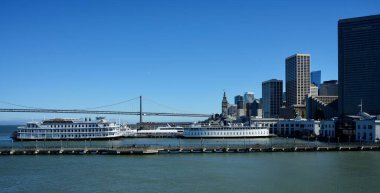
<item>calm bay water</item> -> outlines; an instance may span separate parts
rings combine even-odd
[[[235,154],[192,154],[128,156],[118,155],[64,155],[10,156],[0,156],[0,182],[1,192],[166,192],[240,192],[351,192],[355,193],[362,192],[379,192],[380,188],[379,180],[380,176],[380,152],[309,152],[299,153],[287,152],[285,153],[257,153]],[[6,140],[4,127],[0,127],[0,140]],[[127,138],[117,143],[130,143]],[[159,143],[168,143],[168,139],[164,139]]]

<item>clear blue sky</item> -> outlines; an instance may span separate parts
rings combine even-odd
[[[129,1],[69,1],[18,1],[2,0],[0,6],[0,100],[30,106],[49,108],[84,108],[113,103],[141,95],[167,105],[190,112],[203,113],[220,113],[222,90],[226,89],[229,101],[233,102],[233,96],[248,91],[254,91],[257,97],[261,97],[261,82],[272,78],[285,79],[284,58],[295,53],[308,53],[312,55],[311,70],[322,70],[322,80],[337,79],[337,23],[339,19],[380,13],[380,0],[336,1],[284,1],[280,0],[262,1],[220,1],[195,0],[179,1],[175,0]],[[0,121],[33,118],[67,116],[81,117],[82,115],[0,114]],[[136,101],[107,109],[114,110],[139,110]],[[143,108],[148,111],[174,111],[146,101]],[[148,118],[147,120],[171,120],[171,118]],[[137,117],[122,118],[133,123]],[[176,118],[175,120],[195,120],[186,118]],[[13,107],[1,103],[0,107]]]

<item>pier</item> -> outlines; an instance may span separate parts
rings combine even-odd
[[[174,154],[205,153],[243,153],[266,152],[311,152],[334,151],[380,151],[380,144],[356,144],[358,143],[350,144],[320,144],[299,143],[295,144],[275,144],[271,145],[261,144],[252,145],[232,144],[224,145],[216,144],[218,145],[207,144],[206,146],[198,145],[174,146],[166,145],[168,146],[150,144],[152,145],[139,145],[111,147],[37,147],[33,146],[17,147],[0,147],[0,155],[138,155],[161,154]]]

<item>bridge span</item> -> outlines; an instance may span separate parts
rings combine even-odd
[[[147,116],[168,116],[189,117],[209,117],[212,115],[208,114],[202,114],[182,113],[178,113],[156,112],[138,112],[116,111],[104,111],[88,110],[66,109],[19,109],[1,108],[0,112],[15,113],[56,113],[77,114],[99,114],[104,115],[108,114],[113,115],[126,115]]]

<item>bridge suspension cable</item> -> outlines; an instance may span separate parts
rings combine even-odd
[[[139,115],[140,117],[145,116],[173,116],[196,117],[208,117],[212,115],[208,114],[191,113],[187,111],[180,110],[157,102],[151,99],[146,99],[146,100],[163,107],[179,112],[184,112],[182,113],[156,112],[142,112],[141,105],[141,96],[134,98],[106,105],[83,109],[58,109],[40,108],[16,104],[0,100],[0,103],[20,107],[22,108],[15,109],[7,108],[9,109],[4,108],[0,108],[0,112],[11,112],[15,113],[19,112],[34,113],[67,113],[90,114],[104,114],[125,115]],[[114,106],[132,101],[140,98],[140,111],[136,112],[120,111],[94,110],[92,109],[97,109],[101,108]]]
[[[32,107],[30,106],[20,105],[5,101],[0,101],[0,103],[1,103],[14,106],[23,108],[32,109],[41,109],[43,108]]]
[[[107,107],[111,107],[117,105],[118,105],[132,101],[137,99],[140,97],[134,97],[134,98],[110,104],[98,106],[95,107],[85,108],[82,110],[91,110],[103,108]],[[47,109],[49,108],[34,107],[30,106],[22,105],[17,104],[5,101],[0,101],[0,103],[1,103],[14,106],[28,109]]]
[[[146,97],[144,97],[144,100],[151,102],[157,105],[165,108],[168,109],[175,111],[180,112],[186,113],[193,114],[193,112],[191,112],[175,108],[161,103],[155,101]]]
[[[129,102],[134,100],[139,99],[139,96],[131,99],[130,99],[122,101],[119,102],[106,105],[99,106],[90,108],[86,108],[83,110],[91,110],[103,108],[107,107],[111,107],[117,105],[118,105]]]

